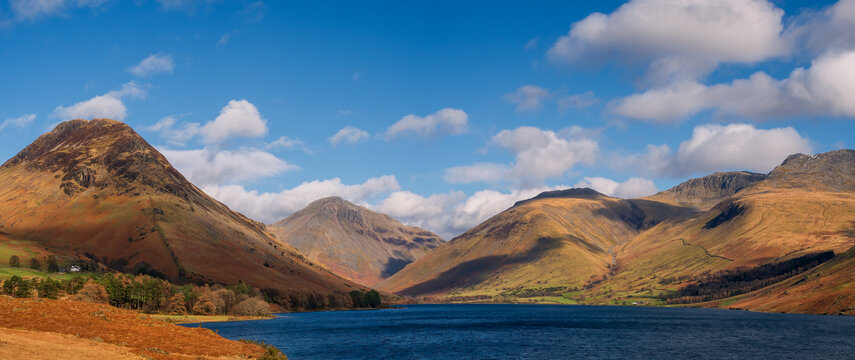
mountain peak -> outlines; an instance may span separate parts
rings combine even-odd
[[[333,196],[316,200],[303,209],[268,227],[273,233],[305,254],[310,260],[324,264],[329,269],[339,275],[367,285],[373,284],[395,273],[406,265],[443,243],[440,237],[429,231],[416,227],[405,225],[388,215],[376,212],[338,197]]]
[[[795,154],[788,157],[778,166],[769,173],[769,183],[774,186],[785,187],[799,187],[822,188],[837,191],[855,191],[855,150],[842,149],[813,155]]]
[[[515,207],[535,200],[549,198],[583,198],[590,199],[588,198],[607,197],[607,196],[593,189],[585,187],[586,188],[574,188],[542,192],[534,197],[516,202],[513,206]]]
[[[747,187],[755,183],[766,179],[767,175],[745,171],[733,171],[729,172],[717,172],[703,177],[690,179],[670,189],[660,192],[649,197],[650,199],[676,203],[681,205],[702,208],[707,208],[711,207],[723,199],[734,194]]]
[[[141,187],[185,197],[189,196],[188,189],[191,185],[180,173],[171,166],[165,157],[149,144],[129,126],[122,122],[109,119],[97,119],[89,120],[75,119],[58,124],[52,131],[42,135],[12,158],[2,165],[1,169],[23,166],[29,170],[56,172],[62,179],[61,189],[69,196],[91,189],[95,189],[117,193],[140,192]]]

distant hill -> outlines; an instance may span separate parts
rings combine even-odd
[[[814,155],[792,155],[767,175],[744,172],[718,173],[684,182],[676,187],[643,199],[621,200],[579,189],[545,193],[521,202],[440,247],[379,285],[382,289],[404,295],[464,300],[537,301],[594,304],[663,304],[668,301],[773,311],[855,314],[855,294],[847,290],[854,282],[855,264],[852,260],[855,243],[855,150],[843,150]],[[699,297],[688,288],[704,288],[707,295]],[[709,283],[720,287],[711,296]],[[837,255],[830,260],[824,254],[830,251]]]
[[[280,239],[292,245],[304,254],[312,261],[322,264],[336,274],[362,284],[370,286],[394,274],[406,265],[428,253],[444,242],[435,234],[423,229],[404,225],[387,215],[375,212],[337,197],[328,197],[314,202],[283,220],[269,226],[270,231],[277,235]]]
[[[32,244],[56,254],[95,261],[122,272],[142,272],[161,276],[174,282],[218,283],[233,284],[241,281],[262,289],[275,289],[286,294],[319,294],[344,293],[359,287],[309,262],[293,247],[277,240],[262,224],[249,219],[210,197],[189,182],[155,149],[124,123],[105,119],[73,120],[64,122],[40,137],[0,167],[0,229],[1,239]]]

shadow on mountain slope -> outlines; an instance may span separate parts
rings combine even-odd
[[[536,244],[524,254],[516,255],[503,255],[487,256],[464,262],[442,273],[430,280],[411,286],[397,293],[401,295],[415,296],[434,293],[448,289],[461,287],[470,284],[476,284],[484,281],[497,271],[510,266],[536,261],[555,249],[559,249],[565,245],[568,239],[548,238],[543,237],[538,239]]]

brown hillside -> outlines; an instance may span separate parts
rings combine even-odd
[[[440,247],[379,284],[381,289],[404,295],[416,296],[446,294],[466,296],[491,295],[511,295],[525,289],[581,286],[608,273],[615,262],[614,247],[631,239],[644,229],[668,217],[689,213],[691,210],[646,200],[626,200],[608,197],[589,189],[552,193],[519,203]]]
[[[308,262],[292,247],[277,240],[260,224],[232,211],[191,184],[155,149],[124,123],[105,119],[73,120],[59,124],[53,131],[43,135],[0,167],[0,209],[0,231],[10,238],[39,244],[53,253],[98,261],[120,271],[133,272],[143,268],[159,272],[173,282],[202,282],[235,283],[242,281],[259,288],[274,288],[284,291],[325,293],[350,290],[354,285]]]
[[[338,275],[365,285],[372,285],[392,275],[408,264],[421,257],[441,244],[442,240],[435,234],[423,229],[404,225],[387,215],[378,213],[336,197],[330,197],[316,201],[285,219],[269,226],[270,231],[277,235],[280,239],[295,247],[312,261],[322,264]]]
[[[259,357],[264,351],[260,346],[225,339],[208,329],[183,327],[152,319],[147,315],[106,305],[64,300],[28,299],[15,299],[0,295],[0,338],[9,342],[0,345],[0,356],[8,346],[15,359],[24,358],[27,353],[39,354],[31,358],[101,358],[105,359],[126,358],[183,359],[214,359]],[[68,351],[63,354],[57,351]]]

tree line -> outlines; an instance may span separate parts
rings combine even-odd
[[[696,280],[696,282],[677,291],[664,295],[663,299],[669,304],[684,304],[711,301],[730,297],[757,290],[802,273],[835,257],[833,251],[827,251],[802,256],[781,262],[765,264],[752,268],[742,268],[722,271]]]

